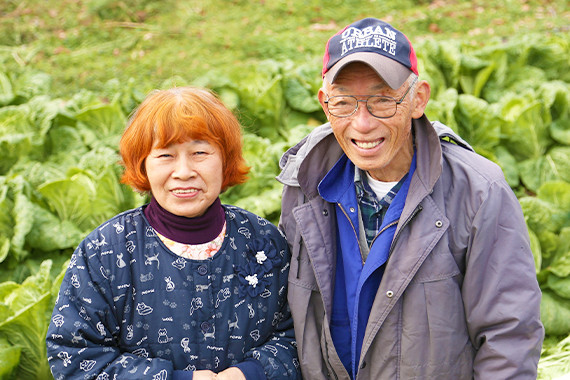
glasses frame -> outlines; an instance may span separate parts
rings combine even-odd
[[[338,95],[329,97],[327,93],[327,98],[324,102],[327,106],[327,110],[331,115],[336,117],[343,118],[349,117],[355,114],[359,107],[359,103],[362,102],[366,103],[366,108],[371,115],[376,118],[383,119],[387,119],[393,117],[397,113],[398,105],[402,103],[405,98],[417,81],[418,77],[416,76],[410,85],[402,96],[399,100],[389,96],[377,95],[367,95],[366,99],[359,99],[353,95]],[[338,116],[331,112],[328,107],[329,101],[334,98],[338,98],[340,97],[348,97],[352,98],[356,100],[356,105],[354,109],[350,114],[342,116]],[[373,98],[383,98],[392,100],[395,102],[396,106],[392,115],[388,116],[377,116],[373,114],[368,106],[368,99]]]

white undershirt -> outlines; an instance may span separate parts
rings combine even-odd
[[[374,179],[368,172],[366,172],[368,183],[370,187],[374,192],[378,200],[380,200],[385,197],[388,192],[398,183],[398,181],[394,182],[385,182]]]

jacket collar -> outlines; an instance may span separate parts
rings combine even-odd
[[[415,175],[413,176],[408,197],[406,201],[406,207],[402,215],[403,219],[407,217],[421,200],[431,192],[442,173],[442,144],[441,139],[446,138],[453,143],[466,149],[473,150],[469,144],[456,134],[448,127],[438,122],[431,123],[424,114],[421,118],[413,120],[413,126],[416,138],[417,159],[417,163]]]
[[[344,153],[331,170],[329,170],[325,176],[320,182],[318,186],[319,194],[327,201],[333,203],[340,202],[346,192],[350,189],[354,189],[355,166]]]
[[[342,155],[343,152],[336,140],[329,123],[326,123],[316,128],[307,136],[297,144],[284,153],[280,161],[281,173],[277,176],[277,180],[285,185],[300,187],[307,197],[310,199],[318,195],[317,188],[319,182],[334,165]]]

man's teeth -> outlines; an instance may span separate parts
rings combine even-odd
[[[184,190],[186,189],[176,189],[178,190],[173,190],[173,193],[178,194],[187,194],[197,192],[197,190],[195,189],[190,189]]]
[[[379,140],[372,142],[363,142],[355,141],[355,143],[359,148],[368,149],[374,148],[375,146],[379,145],[381,141]]]

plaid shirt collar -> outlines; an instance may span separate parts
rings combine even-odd
[[[362,221],[369,247],[376,236],[381,226],[385,214],[388,208],[407,177],[407,173],[382,199],[378,198],[368,183],[366,174],[361,170],[356,167],[354,180],[357,198],[362,217]]]

